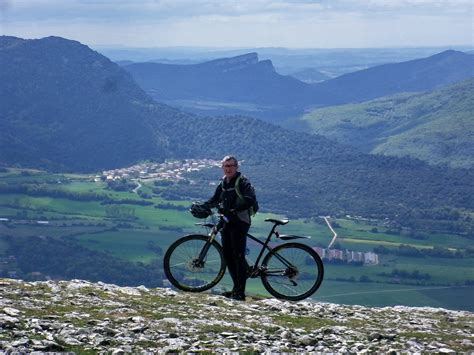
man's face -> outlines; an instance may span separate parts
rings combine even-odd
[[[231,178],[235,175],[237,171],[237,167],[235,161],[233,160],[229,160],[224,162],[223,162],[222,166],[225,176],[230,179]]]

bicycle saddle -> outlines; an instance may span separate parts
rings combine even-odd
[[[281,220],[269,218],[266,218],[265,221],[275,223],[277,225],[284,225],[288,223],[290,221],[287,219],[283,219]]]

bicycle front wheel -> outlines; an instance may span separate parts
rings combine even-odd
[[[210,289],[220,281],[224,275],[226,267],[223,256],[222,248],[215,240],[210,244],[209,237],[204,235],[190,235],[182,238],[173,243],[168,249],[164,257],[164,271],[169,281],[177,288],[184,291],[195,292],[201,292]]]
[[[265,288],[269,293],[278,298],[295,301],[304,299],[312,295],[321,285],[324,275],[324,269],[322,261],[318,254],[309,246],[299,243],[287,243],[278,246],[268,253],[263,260],[262,265],[265,270],[261,277],[262,282]]]

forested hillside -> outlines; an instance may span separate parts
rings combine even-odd
[[[107,58],[77,42],[51,36],[40,40],[26,40],[10,37],[0,37],[0,139],[0,161],[5,164],[71,170],[83,170],[100,169],[128,164],[135,160],[149,158],[163,158],[167,152],[166,142],[167,138],[150,126],[150,118],[146,116],[143,107],[155,103],[134,82],[131,76]]]
[[[302,130],[320,134],[346,145],[351,145],[364,152],[397,156],[408,156],[426,161],[431,164],[444,164],[454,167],[474,167],[474,146],[472,136],[474,129],[473,113],[474,101],[474,78],[430,93],[406,94],[391,96],[359,104],[346,105],[319,109],[305,115],[299,119],[288,122],[293,128],[296,124]]]

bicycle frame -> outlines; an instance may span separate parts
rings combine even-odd
[[[249,277],[254,278],[259,277],[263,272],[272,273],[267,270],[264,270],[260,265],[260,261],[264,255],[266,250],[273,255],[279,260],[288,268],[294,268],[294,266],[279,254],[273,254],[273,248],[269,246],[269,244],[273,235],[279,237],[278,231],[276,231],[277,224],[274,224],[267,237],[264,242],[250,234],[247,234],[247,237],[261,245],[262,247],[254,264],[255,265],[250,266],[251,270],[250,271]],[[218,224],[206,223],[197,223],[197,224],[211,229],[208,235],[209,237],[208,243],[206,243],[199,254],[198,260],[203,261],[209,249],[211,244],[215,239],[217,235],[223,227],[226,220],[225,216],[220,216]],[[277,274],[281,274],[283,272],[280,270],[273,272]]]
[[[275,230],[277,226],[276,223],[272,228],[267,237],[264,243],[257,238],[249,234],[247,236],[252,240],[262,245],[262,247],[255,261],[254,265],[252,265],[249,277],[254,278],[259,277],[262,273],[273,274],[271,273],[282,275],[282,270],[271,271],[267,269],[265,269],[260,265],[260,261],[263,257],[266,251],[274,256],[284,264],[286,268],[291,268],[295,267],[292,264],[279,254],[273,254],[273,248],[269,246],[269,244],[273,235],[278,236],[278,232]],[[285,274],[288,270],[283,270]]]
[[[205,223],[198,223],[196,224],[201,225],[204,227],[212,228],[208,235],[209,237],[208,241],[203,247],[199,254],[198,260],[201,262],[204,260],[211,245],[217,235],[223,227],[224,223],[225,222],[223,218],[220,218],[218,223],[217,224]]]
[[[250,243],[256,242],[260,247],[253,248],[251,259],[246,258],[247,278],[260,278],[265,289],[272,295],[278,298],[295,301],[301,300],[312,295],[320,287],[324,274],[324,268],[320,257],[307,243],[289,242],[285,241],[311,237],[304,236],[280,234],[277,226],[286,225],[289,221],[285,219],[266,218],[265,221],[273,223],[266,238],[260,234],[258,238],[248,233],[246,237]],[[165,273],[172,285],[181,290],[192,292],[202,292],[210,289],[218,284],[223,278],[226,267],[226,262],[220,241],[216,239],[228,221],[223,214],[214,214],[212,221],[195,224],[207,228],[205,233],[187,235],[175,241],[168,249],[164,257],[163,264]],[[284,243],[277,243],[277,239],[272,241],[273,236]]]

